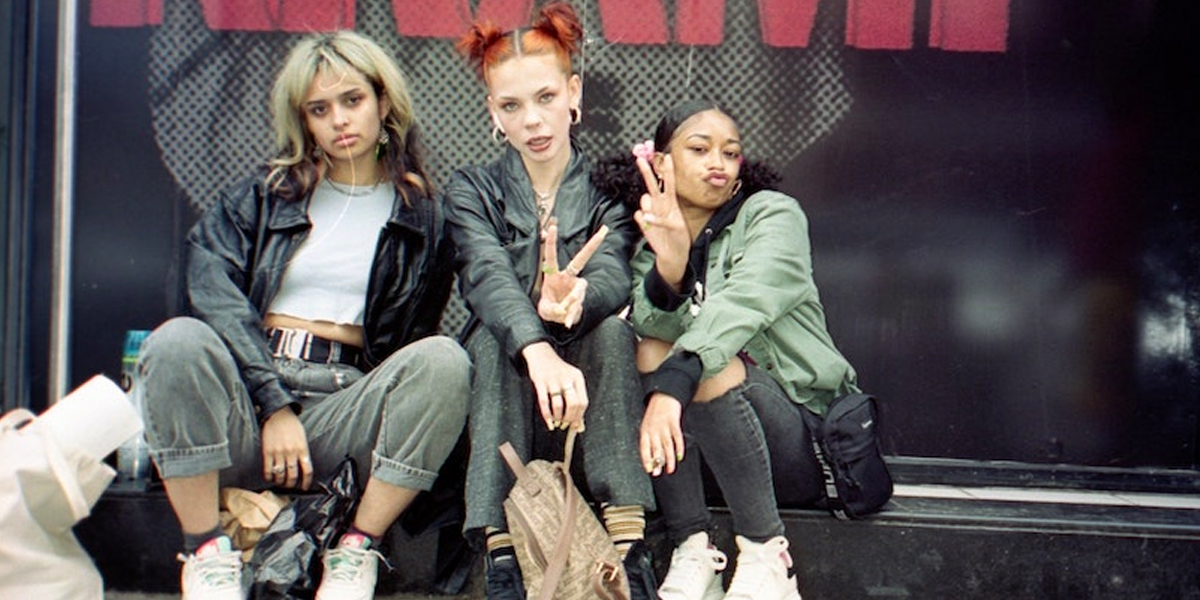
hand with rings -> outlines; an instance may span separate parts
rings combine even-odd
[[[656,254],[656,268],[665,281],[675,286],[683,279],[692,242],[676,193],[673,162],[670,154],[662,154],[657,177],[654,168],[645,156],[638,156],[636,162],[648,191],[641,196],[639,210],[635,211],[634,218],[640,227],[644,237]]]
[[[280,459],[273,463],[267,478],[269,480],[273,480],[281,477],[290,472],[297,473],[311,472],[312,468],[312,462],[309,456],[304,456],[294,460],[286,458]]]
[[[567,400],[568,396],[577,396],[575,384],[571,382],[567,382],[561,386],[561,388],[550,392],[550,405],[552,417],[548,425],[551,430],[556,429],[566,429],[576,422],[574,419],[568,419],[568,405]],[[560,402],[564,408],[561,417],[556,417],[555,407]],[[582,415],[578,420],[578,431],[581,432],[584,430]]]
[[[557,239],[558,229],[556,224],[551,224],[547,229],[542,251],[544,259],[543,272],[543,280],[537,308],[540,317],[546,321],[560,323],[569,328],[578,323],[582,315],[584,299],[587,287],[587,280],[578,276],[582,269],[602,244],[608,232],[608,227],[603,225],[592,235],[580,250],[568,263],[565,269],[559,271],[557,253]]]
[[[549,430],[573,428],[580,432],[584,431],[584,417],[588,404],[588,396],[581,371],[558,356],[556,351],[548,342],[537,342],[526,347],[522,352],[536,396],[539,410]]]
[[[264,423],[261,430],[262,440],[262,453],[265,481],[274,486],[305,489],[310,488],[314,475],[314,471],[305,430],[294,411],[286,408],[273,413]]]
[[[683,460],[685,448],[681,425],[682,405],[678,400],[666,394],[658,392],[651,395],[641,425],[639,440],[639,451],[646,472],[656,477],[664,473],[674,473],[678,461]]]

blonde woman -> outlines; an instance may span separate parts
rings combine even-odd
[[[274,83],[272,104],[278,154],[262,172],[228,189],[187,235],[187,295],[191,316],[171,319],[149,336],[140,367],[145,392],[147,438],[184,538],[182,590],[185,600],[246,598],[240,555],[218,528],[219,486],[307,488],[332,473],[346,454],[355,457],[365,489],[350,530],[323,557],[325,574],[315,597],[321,600],[373,598],[380,538],[421,490],[429,489],[465,424],[470,362],[454,340],[434,334],[451,287],[451,246],[444,233],[442,211],[424,168],[413,110],[404,79],[390,56],[370,40],[349,31],[308,37],[293,48]]]

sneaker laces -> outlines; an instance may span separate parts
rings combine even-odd
[[[707,536],[699,538],[693,537],[678,546],[672,554],[669,570],[659,589],[660,595],[684,598],[698,598],[703,596],[708,586],[717,573],[724,570],[727,565],[727,557],[723,552],[708,544]]]
[[[185,565],[189,579],[208,589],[221,589],[229,587],[241,587],[242,563],[240,552],[223,552],[215,551],[211,553],[194,554],[190,555],[178,554],[176,558]]]
[[[369,576],[368,571],[378,565],[369,559],[373,557],[383,563],[387,569],[391,571],[391,565],[383,555],[374,549],[366,549],[349,546],[340,546],[326,551],[325,579],[340,582],[355,582],[360,580],[365,576]]]

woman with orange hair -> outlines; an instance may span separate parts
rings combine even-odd
[[[454,174],[447,186],[447,219],[457,247],[461,292],[472,315],[462,338],[474,362],[470,431],[472,448],[468,469],[465,533],[479,547],[486,546],[488,598],[524,598],[524,591],[502,505],[514,481],[496,448],[510,441],[523,461],[556,454],[567,428],[579,431],[577,453],[589,495],[600,504],[603,520],[623,559],[634,598],[652,598],[655,586],[649,552],[644,542],[645,510],[653,501],[651,485],[638,460],[637,432],[642,412],[640,383],[634,361],[635,338],[629,324],[615,315],[628,302],[631,277],[628,263],[637,234],[629,207],[598,192],[589,182],[590,165],[572,139],[571,128],[579,123],[582,83],[571,64],[584,32],[572,7],[555,2],[541,9],[531,26],[506,32],[489,23],[475,23],[457,45],[485,82],[493,139],[506,145],[503,156],[490,164],[465,167]]]

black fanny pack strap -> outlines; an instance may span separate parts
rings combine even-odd
[[[823,428],[824,420],[810,411],[806,408],[802,408],[803,417],[808,427],[813,451],[822,472],[827,506],[831,513],[840,520],[850,520],[844,502],[837,489],[835,473],[823,449],[820,441],[824,435]]]

